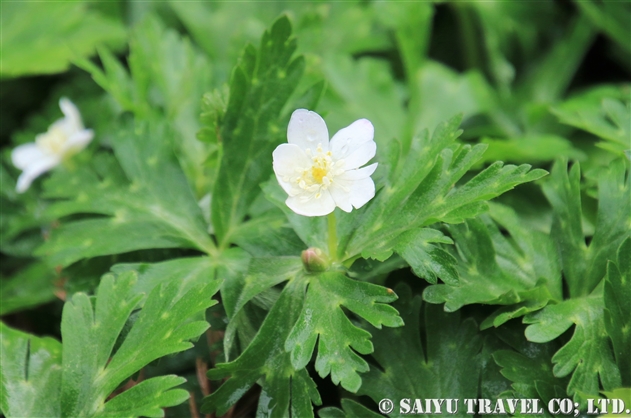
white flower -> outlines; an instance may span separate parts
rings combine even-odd
[[[67,98],[61,98],[60,107],[65,117],[58,120],[52,124],[46,133],[37,135],[34,143],[26,143],[15,148],[11,155],[13,164],[24,172],[18,178],[16,189],[18,193],[22,193],[29,188],[33,180],[45,172],[60,164],[66,158],[84,149],[93,138],[93,131],[84,128],[78,108]]]
[[[363,168],[359,168],[375,156],[377,144],[373,141],[374,131],[373,125],[366,119],[360,119],[335,134],[329,142],[328,130],[324,120],[316,113],[302,108],[293,112],[287,131],[288,144],[280,144],[273,153],[273,167],[279,183],[289,196],[285,203],[295,212],[305,216],[322,216],[333,212],[336,206],[347,212],[361,207],[375,196],[375,185],[370,177],[377,167],[377,163]]]

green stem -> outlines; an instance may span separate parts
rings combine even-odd
[[[337,243],[336,224],[336,220],[334,211],[327,216],[328,224],[328,238],[329,256],[332,261],[337,261]]]

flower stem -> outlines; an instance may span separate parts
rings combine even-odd
[[[337,241],[336,220],[334,212],[332,212],[327,216],[328,224],[328,238],[329,256],[332,261],[337,261]]]

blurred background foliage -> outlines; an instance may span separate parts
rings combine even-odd
[[[581,163],[582,228],[589,241],[596,222],[596,187],[601,172],[630,149],[631,3],[594,0],[406,2],[386,1],[308,2],[280,1],[219,2],[115,1],[1,2],[0,119],[2,214],[0,243],[3,287],[1,312],[10,324],[38,334],[59,336],[58,324],[63,294],[80,290],[92,291],[114,262],[157,261],[188,253],[184,250],[151,250],[97,258],[72,264],[62,271],[52,271],[32,255],[47,235],[46,202],[38,197],[37,191],[16,195],[12,182],[19,172],[10,163],[10,150],[18,144],[29,142],[58,117],[58,99],[69,96],[81,110],[86,125],[96,131],[96,146],[108,147],[115,140],[107,130],[109,116],[130,112],[141,115],[156,108],[172,124],[176,154],[197,199],[204,199],[214,180],[213,160],[217,158],[216,131],[209,129],[225,107],[229,76],[246,43],[257,44],[264,30],[283,12],[290,17],[298,43],[298,52],[306,57],[305,73],[284,114],[315,100],[332,133],[361,117],[373,121],[380,150],[397,140],[403,153],[409,150],[412,137],[422,129],[433,130],[438,123],[458,113],[464,113],[462,142],[489,144],[483,162],[529,163],[549,170],[559,156]],[[539,186],[527,185],[498,199],[511,206],[521,217],[522,227],[548,233],[552,212]],[[193,350],[168,359],[146,371],[151,375],[174,371],[184,375],[193,375],[195,354],[208,351],[205,341]],[[331,395],[322,392],[326,406]],[[194,376],[187,384],[197,385]]]

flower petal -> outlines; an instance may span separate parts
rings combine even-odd
[[[62,154],[70,153],[74,153],[78,152],[82,150],[90,143],[94,136],[94,132],[90,129],[84,129],[71,135],[63,146],[62,150]]]
[[[286,204],[291,210],[300,215],[307,216],[322,216],[327,215],[333,211],[336,205],[331,195],[328,191],[323,191],[319,199],[312,196],[309,200],[305,201],[302,199],[305,195],[290,197],[286,200]]]
[[[370,177],[366,177],[356,180],[338,179],[333,183],[329,189],[336,202],[340,208],[348,212],[349,212],[348,203],[357,209],[358,209],[364,205],[374,197],[375,193],[375,186],[373,181]]]
[[[45,155],[40,148],[34,143],[27,143],[18,146],[13,150],[11,156],[14,166],[22,170],[26,169],[31,163],[41,158]]]
[[[335,134],[331,140],[330,149],[333,155],[336,160],[344,159],[346,163],[345,169],[354,169],[368,162],[376,154],[376,144],[373,140],[374,136],[374,128],[371,122],[366,119],[361,119],[356,121],[347,127],[342,129]]]
[[[68,98],[62,97],[59,103],[61,109],[65,117],[63,120],[63,124],[64,130],[67,134],[69,136],[76,132],[84,129],[79,110]]]
[[[352,210],[351,196],[350,189],[341,187],[340,188],[341,184],[334,182],[329,188],[330,193],[334,201],[336,206],[341,208],[344,212],[351,212]]]
[[[31,161],[17,180],[16,191],[21,194],[29,188],[33,180],[42,174],[51,169],[60,163],[58,156],[42,154],[39,159]]]
[[[372,186],[367,182],[359,182],[359,180],[369,179],[376,169],[379,164],[375,163],[371,165],[363,168],[348,171],[336,177],[329,189],[332,196],[337,206],[346,212],[351,212],[353,207],[359,208],[374,196],[374,184],[371,179]]]
[[[345,181],[349,181],[347,180],[353,181],[363,179],[372,175],[375,171],[378,166],[378,163],[374,163],[370,165],[362,168],[346,171],[336,178]]]
[[[358,209],[363,206],[375,196],[375,185],[373,180],[370,177],[355,181],[352,187],[351,192],[351,202],[356,209]]]
[[[292,144],[281,144],[273,151],[273,168],[279,183],[290,196],[294,196],[303,190],[296,184],[289,180],[298,176],[305,168],[310,166],[310,161],[306,154],[299,146]]]
[[[310,149],[315,151],[319,144],[325,152],[329,150],[329,136],[326,124],[318,113],[304,109],[297,109],[292,115],[288,126],[287,137],[289,144],[294,144],[305,150]]]

